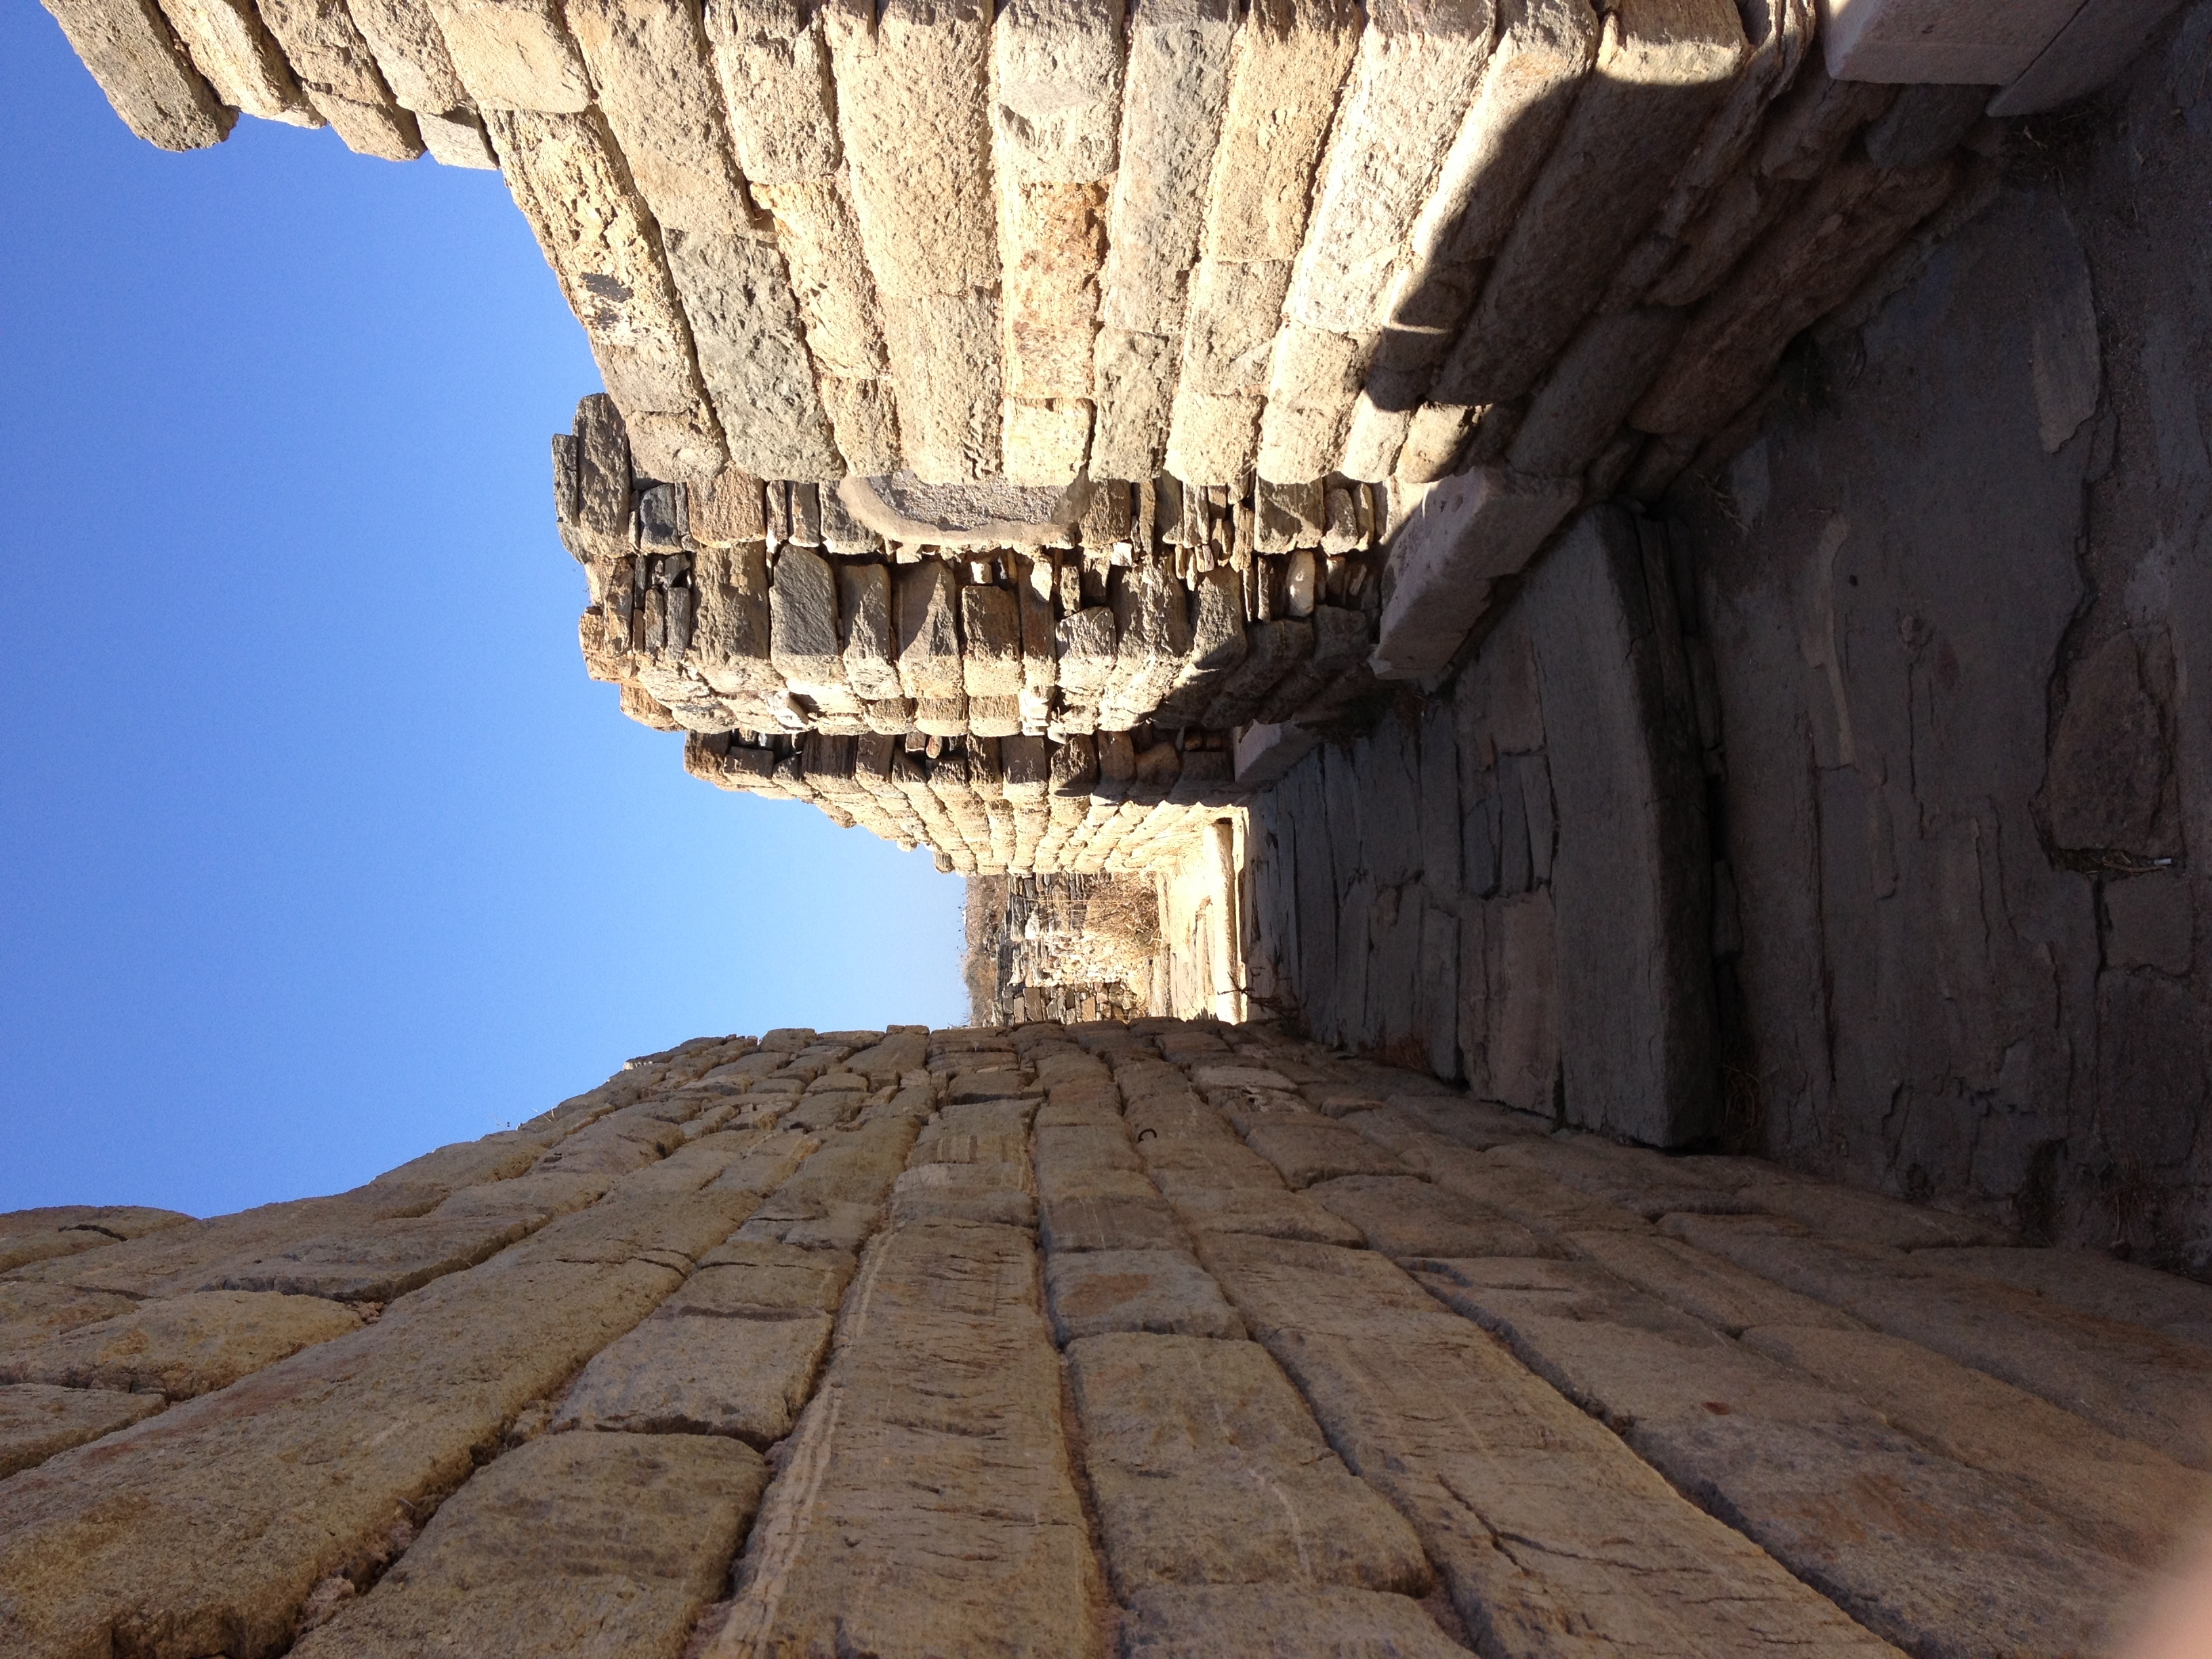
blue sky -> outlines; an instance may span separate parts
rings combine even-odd
[[[228,143],[179,157],[136,141],[115,118],[41,9],[0,7],[0,547],[9,594],[0,772],[0,1209],[73,1201],[153,1203],[203,1214],[354,1184],[434,1145],[483,1133],[596,1084],[628,1056],[702,1033],[960,1019],[958,880],[805,807],[720,793],[682,772],[679,741],[622,719],[613,689],[585,678],[574,641],[584,585],[550,525],[548,440],[599,379],[548,270],[496,175],[353,157],[333,136],[243,119]]]

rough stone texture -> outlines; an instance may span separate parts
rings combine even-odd
[[[1594,69],[1584,82],[1548,160],[1520,210],[1456,344],[1440,368],[1431,395],[1437,402],[1481,405],[1518,396],[1534,384],[1546,363],[1565,345],[1613,277],[1614,266],[1660,209],[1667,182],[1686,160],[1747,49],[1736,8],[1723,0],[1644,0],[1607,10]]]
[[[362,1321],[354,1310],[318,1297],[233,1291],[216,1291],[147,1301],[125,1314],[81,1326],[0,1359],[0,1382],[42,1383],[75,1388],[159,1394],[179,1399],[210,1392],[303,1348],[359,1329]]]
[[[1090,1618],[1103,1593],[1062,1440],[1059,1371],[1036,1295],[1033,1243],[1013,1229],[938,1222],[893,1230],[872,1249],[851,1292],[857,1311],[846,1321],[836,1356],[802,1420],[739,1568],[737,1602],[707,1651],[715,1656],[753,1652],[762,1644],[828,1648],[838,1640],[892,1651],[939,1650],[1087,1654],[1097,1650]],[[917,1374],[933,1378],[924,1401],[912,1398]]]
[[[453,68],[476,105],[483,112],[535,112],[550,114],[577,114],[592,104],[591,76],[564,22],[562,9],[550,0],[428,0],[449,52]]]
[[[758,1454],[728,1441],[688,1435],[582,1434],[552,1435],[519,1448],[476,1475],[440,1509],[417,1540],[373,1590],[291,1650],[302,1659],[489,1650],[529,1656],[581,1655],[677,1659],[757,1507],[769,1473]]]
[[[592,1359],[564,1399],[555,1428],[732,1436],[763,1448],[786,1437],[809,1394],[829,1342],[831,1322],[826,1314],[710,1306],[689,1297],[680,1305],[672,1303]]]
[[[125,1428],[161,1409],[164,1402],[159,1395],[110,1389],[30,1383],[0,1387],[0,1480],[32,1467],[60,1452]]]
[[[441,125],[459,125],[450,118],[464,112],[470,100],[428,0],[349,0],[349,9],[355,23],[368,44],[396,103],[417,115],[440,118]],[[211,10],[222,0],[196,0]],[[426,142],[431,135],[431,122],[422,123]]]
[[[166,149],[183,150],[210,146],[225,139],[235,118],[194,66],[191,58],[154,0],[55,0],[46,6],[117,112],[137,136]]]
[[[1146,1589],[1133,1596],[1123,1630],[1124,1652],[1133,1659],[1289,1659],[1295,1655],[1327,1655],[1334,1659],[1444,1659],[1466,1650],[1443,1635],[1421,1604],[1407,1597],[1331,1587],[1291,1590],[1257,1585]]]
[[[174,0],[162,10],[194,67],[204,76],[219,102],[246,114],[310,127],[324,122],[295,78],[290,64],[255,9],[240,0]],[[355,9],[356,22],[370,40],[389,80],[392,71],[383,45],[371,31],[372,18],[382,7],[367,3]],[[440,109],[462,102],[457,82],[452,83],[453,96]],[[438,60],[445,58],[442,41],[436,41]],[[407,0],[390,0],[403,8]]]
[[[1100,1249],[1055,1255],[1046,1267],[1046,1287],[1055,1337],[1062,1345],[1104,1334],[1141,1332],[1205,1338],[1242,1339],[1244,1330],[1210,1278],[1188,1256],[1164,1249]]]
[[[1125,1334],[1089,1337],[1070,1346],[1067,1366],[1074,1402],[1084,1425],[1085,1463],[1115,1589],[1124,1599],[1152,1584],[1293,1581],[1415,1593],[1427,1589],[1430,1569],[1409,1527],[1374,1493],[1346,1473],[1284,1374],[1258,1344],[1187,1336]]]
[[[694,353],[691,333],[643,203],[637,195],[602,116],[492,111],[486,113],[508,183],[589,337],[610,393],[620,407],[639,468],[655,477],[706,483],[727,464],[720,428],[709,408]]]

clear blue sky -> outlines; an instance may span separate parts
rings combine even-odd
[[[497,175],[354,157],[331,136],[244,119],[227,144],[182,157],[143,145],[121,126],[43,9],[24,0],[0,10],[0,547],[9,595],[0,743],[0,1210],[63,1201],[143,1202],[204,1214],[355,1184],[427,1148],[523,1118],[599,1081],[626,1057],[703,1033],[960,1019],[958,880],[806,807],[721,793],[682,772],[679,740],[623,720],[613,689],[585,678],[574,639],[584,583],[551,528],[547,441],[599,380],[578,330]]]

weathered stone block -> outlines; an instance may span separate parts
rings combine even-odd
[[[577,114],[592,103],[592,81],[556,0],[428,0],[458,75],[478,108],[486,112],[529,111],[553,114]]]
[[[236,117],[204,79],[154,0],[52,0],[47,8],[121,119],[140,137],[161,148],[178,151],[210,146],[226,138]]]
[[[291,66],[252,5],[236,0],[173,0],[162,10],[194,67],[204,76],[220,103],[259,118],[310,126],[322,122],[295,79]],[[377,48],[380,62],[386,56],[370,26],[370,20],[381,8],[375,0],[355,8],[356,20]],[[433,26],[428,32],[441,61],[445,53]],[[461,102],[456,81],[453,95],[440,109]],[[388,0],[391,4],[404,6],[407,0]]]
[[[1055,1338],[1063,1346],[1081,1338],[1115,1333],[1139,1332],[1242,1340],[1244,1329],[1205,1271],[1186,1255],[1163,1249],[1106,1250],[1057,1255],[1046,1266],[1046,1290]]]
[[[1525,478],[1502,467],[1482,467],[1438,483],[1425,494],[1392,540],[1389,594],[1380,624],[1374,662],[1385,678],[1434,680],[1446,670],[1468,635],[1488,609],[1491,587],[1498,579],[1517,574],[1580,499],[1580,481]]]
[[[787,1435],[812,1386],[830,1341],[832,1321],[827,1313],[809,1312],[775,1316],[703,1310],[668,1304],[592,1359],[565,1397],[553,1427],[635,1433],[731,1436],[763,1449]]]

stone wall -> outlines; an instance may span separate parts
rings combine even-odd
[[[434,1152],[362,1188],[211,1220],[97,1208],[0,1216],[0,1648],[23,1659],[122,1652],[155,1659],[574,1655],[1281,1653],[1557,1659],[1601,1652],[2057,1655],[2106,1650],[2207,1496],[2202,1414],[2212,1394],[2212,1291],[2136,1267],[2018,1245],[1984,1224],[1724,1158],[1663,1158],[1480,1105],[1429,1079],[1338,1057],[1273,1029],[1152,1021],[705,1038],[643,1060],[520,1128]]]

